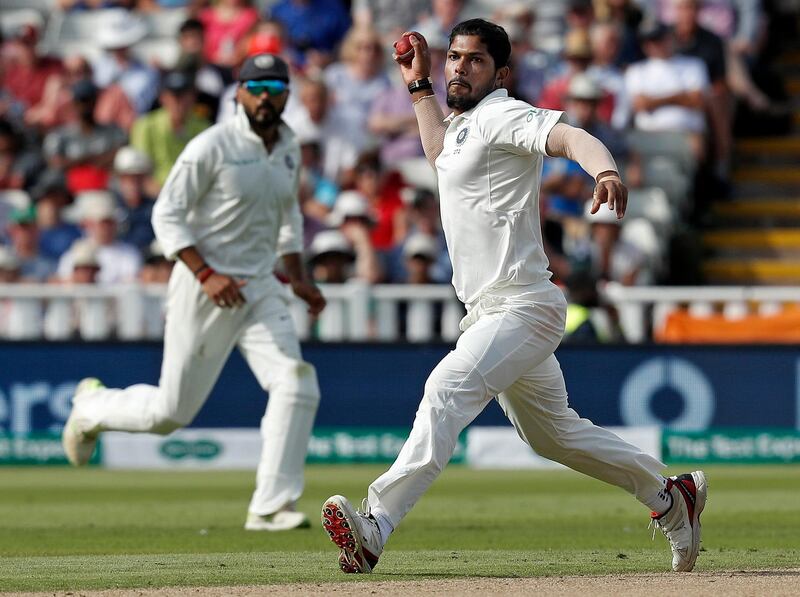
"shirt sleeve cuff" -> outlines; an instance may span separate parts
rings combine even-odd
[[[553,127],[557,124],[562,122],[567,123],[567,118],[565,112],[561,111],[550,111],[536,138],[534,148],[534,152],[544,155],[548,155],[546,151],[547,141],[549,135]]]
[[[173,239],[168,241],[159,239],[163,251],[166,258],[170,260],[177,260],[180,251],[196,244],[196,241],[192,238],[188,236],[179,238]]]
[[[280,257],[290,254],[295,253],[303,253],[303,247],[302,243],[298,240],[293,240],[278,244],[280,245],[277,248],[277,255]]]

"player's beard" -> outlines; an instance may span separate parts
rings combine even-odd
[[[494,90],[494,82],[483,88],[474,89],[469,83],[458,77],[455,77],[448,82],[446,102],[447,106],[451,109],[464,112],[473,108],[487,95]],[[453,94],[451,85],[454,81],[458,81],[469,86],[469,94]]]
[[[248,110],[245,111],[252,128],[256,130],[265,130],[277,125],[281,119],[281,114],[268,102],[256,107],[252,114]]]

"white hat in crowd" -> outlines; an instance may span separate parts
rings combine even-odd
[[[435,261],[439,252],[439,247],[437,241],[428,234],[417,233],[410,236],[403,245],[403,256],[408,259],[413,257],[420,256],[430,259],[431,261]]]
[[[361,193],[354,190],[341,192],[336,200],[329,218],[329,225],[336,227],[340,226],[344,222],[346,218],[365,218],[373,222],[374,221],[369,211],[369,206],[366,197]]]
[[[8,190],[0,191],[0,203],[4,203],[10,208],[14,210],[23,210],[29,207],[32,203],[31,197],[27,192],[23,190],[10,189]]]
[[[425,39],[430,50],[446,51],[449,47],[449,40],[448,36],[441,32],[438,26],[436,26],[431,20],[427,23],[423,24],[419,27],[419,33],[422,34]]]
[[[80,267],[99,267],[96,245],[91,241],[87,239],[77,239],[72,245],[69,251],[73,268]]]
[[[325,230],[317,233],[314,237],[308,251],[310,259],[314,259],[323,254],[330,253],[337,253],[352,256],[353,252],[352,246],[345,236],[339,230]]]
[[[309,144],[318,144],[322,142],[322,135],[318,128],[314,126],[300,126],[294,131],[298,142],[301,146]]]
[[[144,21],[127,10],[121,9],[115,9],[109,11],[101,23],[97,36],[98,45],[102,48],[108,50],[127,48],[134,45],[143,39],[147,34],[147,27]]]
[[[153,167],[152,160],[143,152],[131,146],[126,146],[119,149],[115,155],[114,164],[114,171],[118,174],[147,174],[152,172]]]
[[[85,191],[78,194],[76,198],[76,210],[78,219],[81,220],[99,221],[109,219],[117,219],[116,207],[114,197],[110,192],[104,191]]]
[[[20,263],[18,259],[10,248],[5,246],[0,246],[0,270],[9,271],[17,271],[20,267]]]
[[[512,43],[525,41],[525,29],[520,23],[512,19],[508,18],[499,23],[505,30],[509,39]]]
[[[622,225],[622,220],[618,219],[616,214],[616,210],[611,210],[608,208],[608,204],[602,204],[597,213],[591,215],[591,209],[593,202],[591,199],[586,202],[584,212],[585,220],[592,224],[609,224]]]
[[[596,81],[591,77],[583,73],[574,74],[569,83],[567,95],[570,99],[594,101],[601,99],[603,95],[603,91]]]

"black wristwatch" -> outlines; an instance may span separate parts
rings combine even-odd
[[[412,94],[418,91],[432,89],[433,85],[432,79],[429,77],[417,80],[411,82],[408,86],[408,91]]]

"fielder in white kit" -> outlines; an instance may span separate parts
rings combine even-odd
[[[551,282],[541,236],[538,196],[543,155],[575,159],[596,180],[593,213],[605,203],[621,218],[626,210],[627,191],[605,146],[586,132],[563,123],[564,113],[539,109],[509,97],[503,86],[509,72],[510,44],[504,29],[479,18],[458,24],[451,33],[445,69],[450,116],[445,119],[433,95],[428,50],[423,36],[412,34],[412,51],[396,58],[413,99],[425,153],[437,171],[443,226],[454,270],[453,285],[468,311],[460,326],[463,332],[455,347],[431,372],[409,437],[391,468],[372,484],[360,512],[339,494],[328,499],[322,507],[322,525],[340,550],[339,565],[345,573],[369,573],[374,568],[390,534],[436,478],[452,456],[459,434],[495,396],[522,439],[541,455],[628,491],[652,511],[652,519],[670,540],[674,571],[692,570],[700,547],[700,514],[705,506],[707,487],[702,471],[666,478],[659,473],[666,465],[569,409],[564,379],[554,353],[564,333],[566,302],[561,290]]]
[[[68,459],[77,466],[90,460],[99,432],[114,430],[167,434],[190,423],[206,400],[232,349],[237,346],[269,398],[261,426],[263,447],[245,527],[249,530],[283,530],[309,526],[308,517],[293,507],[303,491],[303,471],[309,438],[320,396],[315,369],[302,359],[294,324],[287,308],[289,296],[272,271],[280,255],[294,294],[304,300],[313,316],[325,307],[324,297],[307,277],[302,264],[302,219],[298,199],[300,148],[295,136],[280,118],[288,96],[289,72],[286,63],[276,56],[262,54],[249,58],[240,69],[236,117],[202,132],[188,144],[174,166],[153,210],[153,226],[166,255],[178,258],[168,286],[164,355],[159,386],[136,385],[123,389],[107,389],[95,378],[84,379],[76,390],[72,411],[61,436]]]

